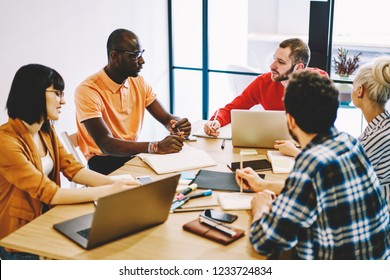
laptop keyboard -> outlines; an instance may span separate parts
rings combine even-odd
[[[86,229],[78,231],[77,233],[84,237],[84,238],[88,239],[88,237],[90,232],[90,228],[86,228]]]

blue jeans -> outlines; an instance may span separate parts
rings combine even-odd
[[[4,249],[5,248],[0,246],[0,256],[2,260],[39,260],[39,256],[33,254],[21,252],[9,252]]]

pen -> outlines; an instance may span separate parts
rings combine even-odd
[[[191,184],[188,188],[184,189],[181,193],[177,194],[175,198],[177,200],[179,200],[185,197],[185,195],[189,194],[191,192],[197,188],[197,185],[195,184]]]
[[[214,209],[211,207],[212,208],[208,207],[204,208],[203,206],[201,207],[185,208],[180,207],[175,209],[174,211],[173,209],[173,213],[188,212],[197,212],[206,210],[210,209]]]
[[[172,125],[176,125],[178,122],[179,121],[172,120],[170,122],[172,127]],[[176,131],[176,133],[180,134],[181,132],[182,131],[178,128],[180,127],[175,127]],[[173,131],[173,127],[172,130],[171,134],[175,134]]]
[[[221,149],[224,149],[225,145],[225,140],[227,139],[223,139],[221,146]]]
[[[200,222],[208,225],[232,237],[235,237],[237,234],[238,233],[231,228],[221,223],[214,220],[207,219],[207,218],[203,216],[199,216],[199,220]]]
[[[188,201],[190,199],[187,197],[182,198],[184,199],[177,200],[173,202],[170,209],[170,213],[173,213],[175,209],[179,208],[180,207]]]
[[[213,121],[215,122],[217,119],[219,112],[220,109],[219,108],[214,116]],[[213,128],[215,128],[214,125],[213,123]]]
[[[212,194],[212,190],[208,190],[204,191],[200,193],[190,195],[186,196],[191,199],[194,198],[202,197],[204,196],[208,196]]]
[[[240,152],[240,170],[244,169],[243,168],[243,154],[241,150]],[[242,193],[243,189],[242,183],[243,185],[243,180],[240,176],[240,193]]]

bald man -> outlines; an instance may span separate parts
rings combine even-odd
[[[179,152],[182,148],[184,139],[191,133],[191,125],[187,118],[180,118],[169,113],[162,107],[151,87],[139,73],[145,63],[143,56],[144,51],[137,36],[131,31],[124,29],[117,29],[110,34],[107,43],[108,64],[97,73],[89,77],[78,86],[75,93],[76,113],[79,146],[87,160],[89,168],[103,174],[108,174],[120,167],[134,155],[138,153],[157,153],[162,154]],[[171,133],[161,141],[139,142],[137,140],[143,124],[145,109]]]

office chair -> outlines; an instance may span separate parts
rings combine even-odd
[[[230,86],[235,97],[241,94],[242,92],[257,76],[248,75],[230,74],[228,79],[229,79]],[[240,72],[257,73],[256,69],[253,68],[249,66],[239,65],[227,65],[227,70],[231,71]]]
[[[77,132],[70,135],[65,131],[61,133],[62,138],[68,151],[68,152],[72,154],[76,160],[80,162],[86,166],[86,160],[82,160],[85,158],[82,156],[80,156],[80,152],[77,150],[78,148]],[[70,186],[71,188],[75,188],[78,187],[76,183],[74,182],[70,182]],[[78,186],[81,187],[86,187],[84,186]]]
[[[256,76],[251,75],[230,74],[228,77],[230,85],[231,88],[234,96],[235,97],[241,94],[246,87],[258,77]],[[246,65],[228,65],[226,70],[239,72],[258,73],[256,69]],[[260,104],[252,107],[250,110],[264,110],[262,106]]]

